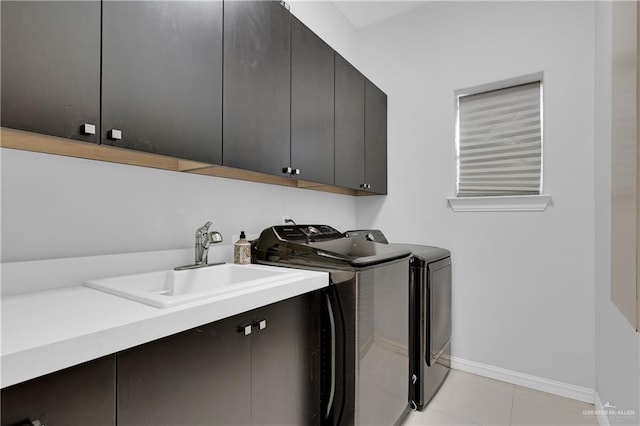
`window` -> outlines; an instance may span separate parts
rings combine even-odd
[[[457,94],[457,124],[456,128],[457,174],[456,192],[458,197],[525,196],[542,194],[542,85],[541,80],[501,88],[473,93]]]

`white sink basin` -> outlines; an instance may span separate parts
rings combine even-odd
[[[87,281],[85,286],[160,308],[166,308],[202,299],[230,297],[248,289],[253,289],[258,286],[268,286],[272,284],[299,278],[303,275],[299,271],[282,268],[254,265],[223,264],[195,269],[177,271],[173,270],[147,273]]]

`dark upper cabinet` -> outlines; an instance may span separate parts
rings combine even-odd
[[[334,184],[334,50],[292,15],[291,20],[291,167],[301,170],[297,178],[328,184]]]
[[[221,164],[222,155],[222,2],[218,0],[206,1],[103,1],[102,76],[102,142],[111,145],[210,163]]]
[[[387,194],[387,95],[367,79],[365,79],[365,182],[369,187],[365,190],[380,194]]]
[[[283,174],[282,170],[290,165],[290,13],[275,1],[231,1],[224,4],[224,29],[223,138],[224,142],[223,165],[272,174]]]
[[[42,424],[48,426],[62,425],[67,426],[84,426],[88,425],[105,426],[114,426],[116,405],[115,398],[115,354],[69,368],[2,389],[0,393],[1,405],[1,426],[28,425],[37,420]]]
[[[335,185],[356,189],[360,189],[365,183],[365,164],[364,160],[365,144],[365,112],[364,108],[365,82],[364,76],[336,52],[335,57]]]
[[[276,1],[156,1],[102,1],[96,0],[62,1],[5,1],[0,2],[1,20],[1,126],[103,144],[276,175],[292,176],[298,179],[383,194],[387,193],[387,96]]]
[[[387,194],[387,96],[336,52],[335,57],[335,185],[381,194]]]
[[[1,21],[1,126],[85,141],[98,142],[100,97],[100,1],[2,1],[0,5]],[[93,135],[90,127],[83,128],[85,124],[94,126]]]

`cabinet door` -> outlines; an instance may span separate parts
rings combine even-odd
[[[104,1],[103,6],[102,118],[102,140],[105,144],[210,163],[221,164],[222,70],[222,2],[218,0],[205,1]],[[121,139],[114,139],[110,133],[113,129],[121,131]]]
[[[117,418],[119,426],[203,425],[226,424],[251,424],[250,396],[251,380],[251,337],[237,331],[243,320],[243,316],[235,316],[127,350],[118,354],[118,409]]]
[[[0,393],[1,403],[1,426],[19,425],[38,420],[44,425],[84,426],[89,425],[103,426],[115,425],[115,354],[101,358],[2,389]]]
[[[291,21],[291,166],[300,170],[300,179],[329,184],[334,184],[334,53],[332,49],[296,18],[292,16]]]
[[[255,327],[252,337],[252,422],[256,425],[272,424],[289,425],[320,424],[320,292],[314,292],[273,304],[252,312],[254,322],[258,324],[262,320],[266,320],[266,328]]]
[[[365,150],[364,139],[364,102],[365,80],[363,75],[336,52],[335,57],[335,185],[359,190],[365,181],[364,154]]]
[[[224,72],[223,165],[278,175],[283,175],[282,169],[290,165],[290,13],[275,1],[231,1],[224,4]]]
[[[98,142],[100,94],[100,1],[1,1],[1,73],[2,77],[1,98],[1,126],[85,141]],[[83,124],[95,125],[95,134],[83,134]]]
[[[371,187],[366,190],[380,194],[387,194],[387,95],[366,78],[365,89],[365,181]]]

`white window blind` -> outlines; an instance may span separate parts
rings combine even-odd
[[[541,81],[470,95],[458,96],[458,168],[457,197],[509,195],[535,195],[541,193],[542,149],[541,95]]]

